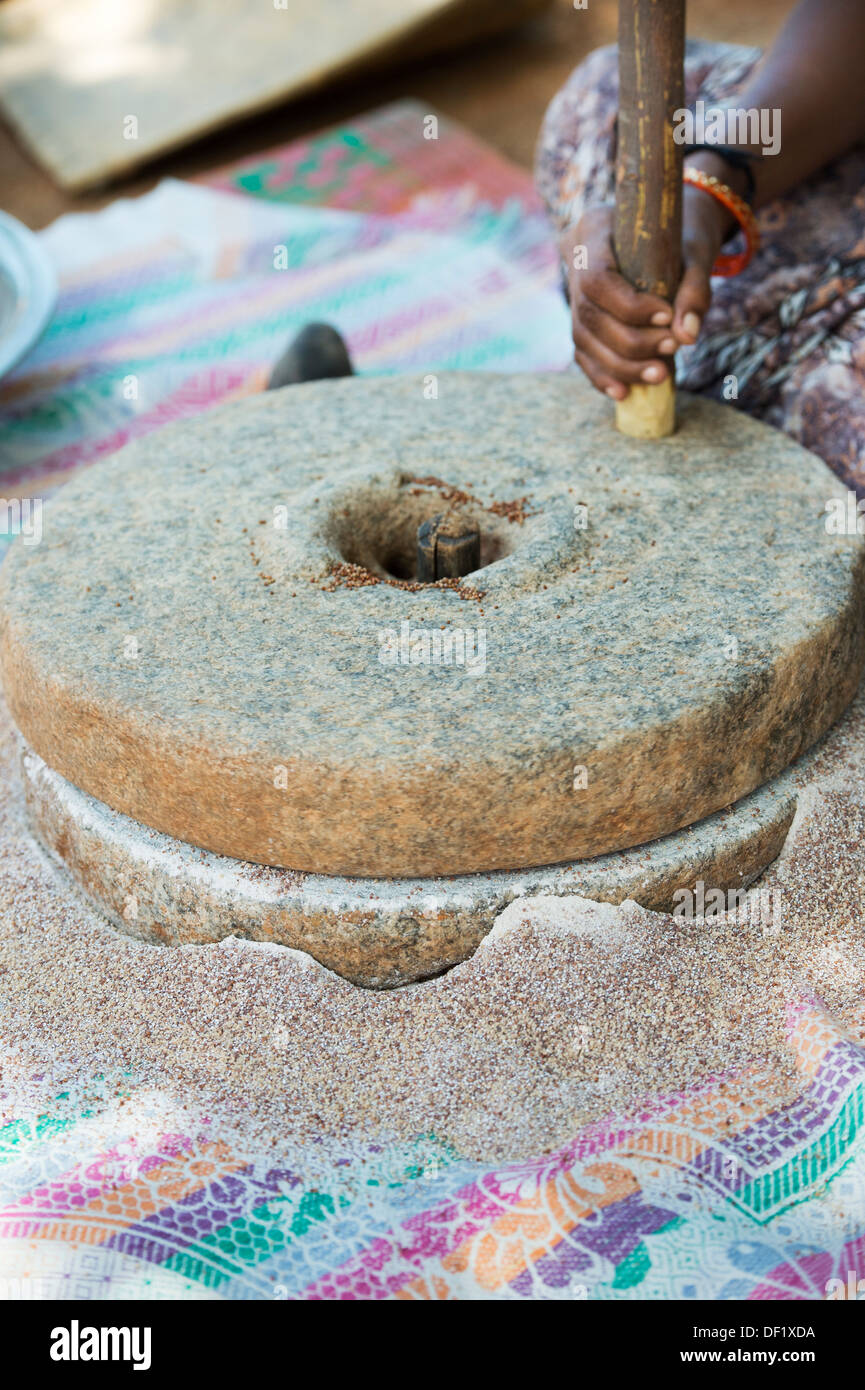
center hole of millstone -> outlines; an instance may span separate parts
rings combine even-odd
[[[470,538],[460,558],[455,560],[458,576],[486,566],[512,552],[516,538],[507,519],[492,512],[470,497],[444,484],[434,489],[408,481],[395,488],[369,487],[342,498],[332,515],[331,539],[342,560],[364,568],[382,577],[406,581],[432,582],[428,564],[419,563],[419,533],[428,537],[430,529],[442,535],[442,549],[451,544],[452,536]],[[476,550],[470,542],[473,535],[476,539]],[[444,563],[443,573],[453,572]],[[470,556],[470,568],[465,567]]]

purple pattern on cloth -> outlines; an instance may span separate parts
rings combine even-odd
[[[622,1263],[642,1242],[644,1236],[657,1232],[677,1217],[675,1212],[647,1203],[642,1193],[633,1193],[607,1207],[599,1209],[580,1224],[571,1235],[566,1234],[553,1251],[542,1256],[510,1283],[513,1291],[527,1296],[538,1283],[551,1288],[567,1287],[576,1275],[596,1264],[598,1257],[608,1260],[614,1265]]]
[[[761,1119],[732,1137],[724,1152],[713,1146],[702,1151],[694,1160],[693,1169],[712,1179],[713,1185],[732,1194],[750,1181],[753,1175],[784,1161],[791,1143],[807,1145],[815,1133],[824,1133],[838,1108],[849,1095],[851,1087],[861,1078],[863,1070],[863,1049],[853,1042],[842,1039],[824,1058],[807,1092],[785,1107]],[[725,1168],[732,1154],[738,1158],[735,1173]]]
[[[284,1186],[298,1186],[301,1180],[286,1170],[272,1169],[261,1178],[256,1178],[254,1165],[227,1173],[160,1210],[112,1236],[105,1245],[154,1263],[160,1263],[171,1258],[175,1253],[208,1236],[232,1222],[248,1216],[251,1210],[273,1198],[284,1195]]]

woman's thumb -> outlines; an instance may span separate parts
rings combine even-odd
[[[696,341],[711,300],[709,267],[694,262],[687,265],[674,302],[673,333],[682,344],[690,344]]]

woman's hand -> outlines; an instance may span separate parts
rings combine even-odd
[[[710,270],[732,225],[730,216],[716,200],[699,189],[686,184],[683,193],[683,277],[672,307],[658,296],[635,290],[618,272],[613,246],[613,207],[592,207],[562,238],[560,247],[568,277],[576,361],[596,387],[617,401],[625,398],[632,383],[659,383],[669,374],[677,347],[695,342],[711,299]]]

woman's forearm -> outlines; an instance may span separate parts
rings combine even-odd
[[[756,186],[755,205],[760,206],[793,187],[865,138],[865,0],[803,0],[788,20],[772,48],[735,101],[738,107],[781,111],[781,137],[779,153],[765,157],[754,165]]]

